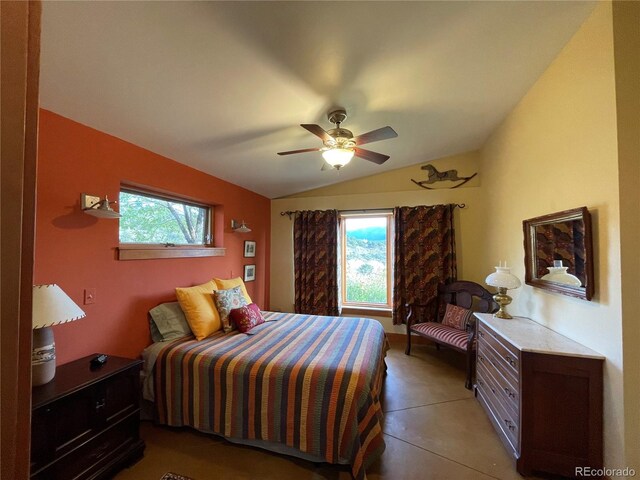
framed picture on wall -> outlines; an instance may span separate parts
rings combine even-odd
[[[244,257],[255,257],[256,247],[256,242],[254,241],[245,241],[244,244]]]
[[[253,281],[255,280],[255,264],[251,264],[253,265],[245,265],[244,268],[244,282]]]

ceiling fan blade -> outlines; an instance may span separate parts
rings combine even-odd
[[[361,145],[374,142],[388,139],[397,137],[398,135],[390,126],[386,126],[360,135],[353,139],[357,145]]]
[[[304,128],[324,141],[329,141],[333,139],[323,128],[318,125],[314,124],[301,124],[300,126]]]
[[[295,150],[293,151],[279,152],[276,154],[281,155],[286,155],[302,153],[320,151],[320,148],[308,148],[306,149]]]
[[[360,148],[355,148],[355,156],[359,157],[377,164],[380,165],[382,164],[390,158],[390,156],[367,150]]]

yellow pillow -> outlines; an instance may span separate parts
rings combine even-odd
[[[176,296],[192,331],[197,340],[201,340],[222,327],[220,316],[213,302],[212,294],[217,288],[215,282],[212,280],[204,284],[186,288],[176,288]]]
[[[239,286],[241,287],[241,290],[248,304],[253,303],[246,289],[245,285],[241,277],[237,277],[232,279],[225,279],[213,278],[219,290],[227,290]]]

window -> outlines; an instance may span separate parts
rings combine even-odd
[[[341,256],[342,304],[346,307],[359,307],[381,309],[391,309],[392,263],[391,233],[392,219],[392,212],[378,212],[370,214],[350,214],[342,213],[341,218]]]
[[[223,255],[225,250],[210,248],[213,242],[212,236],[211,220],[213,216],[213,207],[183,200],[178,198],[129,188],[122,188],[119,197],[119,211],[121,215],[119,232],[120,250],[119,259],[162,258]]]
[[[119,200],[120,213],[122,217],[120,221],[120,243],[178,245],[205,245],[209,243],[210,236],[209,223],[210,212],[209,207],[185,202],[179,199],[163,197],[137,191],[121,189]]]

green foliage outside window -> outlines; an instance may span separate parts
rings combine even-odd
[[[345,260],[346,272],[345,298],[348,303],[387,304],[387,237],[386,218],[377,218],[371,220],[375,225],[359,228],[355,226],[350,229],[350,219],[347,219],[346,240],[346,256]]]
[[[183,203],[177,200],[170,200],[130,191],[123,190],[120,194],[119,201],[119,211],[121,215],[119,236],[121,243],[148,244],[197,245],[207,244],[208,207]]]

